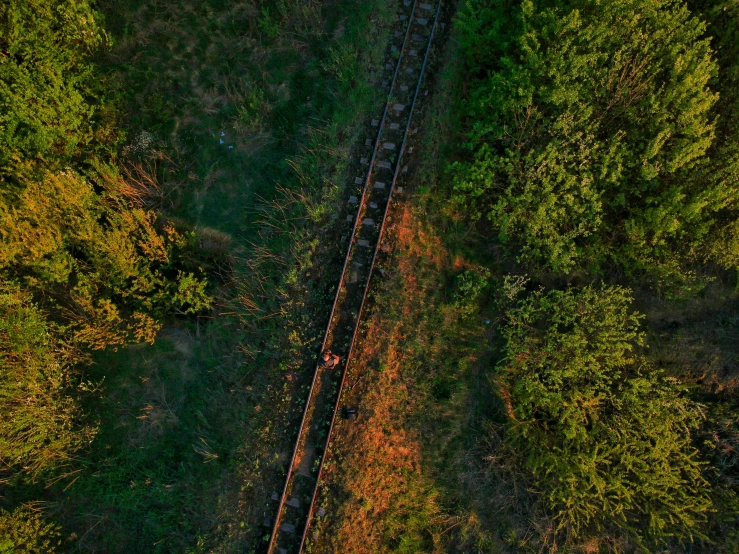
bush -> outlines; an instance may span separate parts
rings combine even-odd
[[[0,282],[0,450],[3,454],[0,479],[14,472],[22,472],[33,478],[68,466],[75,451],[92,440],[96,429],[79,425],[80,411],[75,402],[64,393],[69,384],[68,367],[72,361],[69,350],[55,340],[43,313],[15,286]]]
[[[700,536],[700,526],[710,505],[710,488],[702,475],[696,449],[691,445],[690,429],[695,429],[703,417],[701,407],[686,399],[678,382],[665,378],[646,361],[640,350],[645,344],[645,335],[638,329],[641,316],[629,312],[629,291],[621,287],[605,287],[534,293],[508,310],[505,331],[505,357],[497,367],[496,385],[507,406],[509,420],[507,440],[518,449],[521,465],[533,475],[557,523],[557,532],[571,538],[604,531],[624,533],[643,545],[675,537],[682,540]]]
[[[39,513],[26,509],[20,508],[10,512],[0,509],[0,554],[53,554],[61,544],[59,527],[45,521]]]
[[[113,167],[100,164],[91,174],[94,184],[72,170],[48,171],[31,162],[14,170],[15,187],[0,191],[0,231],[4,237],[0,250],[0,277],[17,281],[24,289],[44,298],[44,307],[66,323],[72,341],[98,350],[142,339],[152,342],[158,326],[153,317],[184,310],[190,313],[207,308],[209,298],[204,291],[204,281],[190,272],[182,283],[170,274],[183,267],[175,253],[183,249],[186,239],[169,226],[161,224],[153,212],[143,209],[129,193],[126,184]]]
[[[459,274],[455,277],[454,286],[455,291],[452,303],[460,312],[464,316],[470,316],[478,309],[479,299],[490,285],[491,278],[491,274],[489,270],[477,268],[473,270],[467,270]]]
[[[98,17],[87,0],[6,0],[0,6],[0,36],[2,40],[0,63],[0,166],[7,164],[13,155],[29,158],[41,156],[47,159],[66,158],[92,139],[94,132],[92,121],[95,106],[89,101],[97,81],[88,55],[107,40],[98,22]]]
[[[707,153],[714,141],[716,115],[711,111],[718,97],[707,85],[718,74],[703,24],[679,0],[633,0],[509,1],[470,0],[458,22],[472,80],[464,107],[472,159],[456,165],[456,192],[476,217],[487,218],[491,232],[529,265],[565,273],[577,268],[598,268],[615,261],[628,271],[646,271],[662,282],[678,284],[692,279],[688,264],[704,258],[703,246],[718,226],[717,213],[734,205],[739,192],[736,182],[703,179]]]

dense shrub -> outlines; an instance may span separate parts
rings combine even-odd
[[[190,235],[182,235],[145,206],[146,189],[121,177],[110,151],[117,149],[117,136],[96,117],[97,110],[108,109],[104,80],[93,71],[92,54],[107,41],[96,13],[87,0],[11,0],[0,5],[0,313],[3,320],[0,324],[0,449],[4,473],[20,473],[33,478],[66,465],[75,450],[89,441],[90,428],[74,423],[81,418],[74,400],[67,395],[74,367],[85,349],[103,349],[131,342],[153,341],[162,316],[175,313],[190,314],[207,310],[211,303],[196,256],[190,256],[195,242]]]
[[[158,327],[153,318],[168,310],[188,311],[196,304],[198,311],[208,307],[209,299],[199,280],[190,273],[182,272],[172,255],[185,247],[188,240],[169,225],[159,228],[156,215],[138,205],[129,188],[113,167],[99,165],[91,181],[71,170],[50,171],[28,163],[21,171],[14,171],[14,185],[0,191],[0,231],[4,239],[0,247],[0,278],[17,281],[26,289],[44,297],[44,306],[66,321],[71,340],[98,349],[120,345],[132,340],[151,342]]]
[[[40,513],[27,509],[19,508],[11,512],[0,509],[0,554],[51,554],[57,551],[61,543],[59,527],[46,521]]]
[[[7,0],[0,5],[0,166],[7,164],[13,155],[28,158],[39,156],[50,159],[69,156],[92,139],[94,133],[92,116],[96,108],[90,97],[96,87],[97,80],[88,56],[107,39],[99,25],[98,17],[87,0]]]
[[[629,311],[629,291],[620,287],[583,288],[533,293],[508,310],[505,331],[505,357],[498,367],[496,383],[509,412],[508,441],[516,447],[522,467],[533,475],[557,523],[557,532],[572,538],[605,531],[624,534],[645,546],[672,537],[688,540],[700,535],[700,525],[710,507],[709,489],[689,433],[704,418],[700,407],[684,397],[684,386],[663,376],[647,362],[641,351],[646,338],[639,328],[640,316]]]
[[[678,0],[578,0],[557,2],[526,0],[470,0],[459,19],[463,48],[466,53],[471,81],[464,109],[472,158],[457,165],[456,191],[475,216],[487,218],[492,233],[533,266],[564,272],[579,268],[597,269],[615,261],[628,272],[647,272],[664,282],[689,282],[691,262],[711,258],[732,266],[734,260],[725,252],[735,241],[736,201],[739,191],[733,168],[717,177],[707,155],[715,139],[717,94],[707,86],[718,75],[705,25]]]

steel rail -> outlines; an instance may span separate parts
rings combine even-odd
[[[346,270],[359,224],[361,211],[365,203],[371,177],[380,143],[380,139],[391,103],[392,95],[411,28],[416,7],[417,0],[413,0],[407,27],[388,93],[381,121],[379,125],[370,162],[364,182],[362,193],[343,264],[332,307],[320,351],[323,352],[332,327],[336,309],[346,275]],[[300,445],[309,408],[314,392],[321,365],[319,361],[316,365],[308,395],[303,411],[298,433],[279,503],[268,547],[267,554],[272,554],[286,502],[287,491],[294,468],[295,461]],[[344,364],[344,376],[349,360],[348,355]],[[305,533],[301,542],[300,551],[302,551]],[[339,397],[343,384],[343,375],[339,393]],[[307,520],[305,530],[309,526]],[[317,490],[318,478],[315,483]],[[307,515],[310,519],[310,509]]]
[[[354,331],[351,340],[334,408],[333,414],[319,468],[314,491],[308,511],[308,516],[298,552],[302,553],[311,523],[313,511],[319,487],[324,465],[328,455],[330,442],[341,400],[349,364],[354,350],[362,319],[362,315],[365,305],[377,257],[383,238],[387,217],[398,176],[402,166],[402,162],[415,107],[427,64],[439,17],[442,0],[438,0],[433,24],[415,90],[395,169],[387,200],[386,208],[383,213],[382,220],[367,278],[362,299],[358,313]],[[410,19],[407,33],[408,33],[413,19]],[[391,84],[390,96],[394,88]],[[415,1],[414,8],[411,13],[415,13]],[[400,65],[400,59],[396,71]]]

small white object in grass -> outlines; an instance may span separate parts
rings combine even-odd
[[[221,131],[220,135],[221,137],[225,136],[225,132],[223,131]]]
[[[231,145],[227,148],[232,149],[235,147],[232,145]]]
[[[219,143],[222,145],[224,144],[224,140],[223,139],[219,139]]]

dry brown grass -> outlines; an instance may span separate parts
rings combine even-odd
[[[408,331],[403,320],[389,322],[378,316],[372,318],[354,367],[364,371],[378,362],[383,368],[381,372],[372,372],[360,398],[359,389],[352,390],[352,398],[360,404],[361,424],[341,424],[338,455],[345,458],[335,479],[343,489],[346,497],[333,523],[331,544],[334,551],[360,553],[389,552],[394,541],[407,530],[400,528],[401,522],[421,518],[425,522],[445,520],[433,487],[423,475],[422,439],[410,420],[418,409],[421,398],[415,394],[414,376],[408,376],[404,361],[403,342]],[[448,262],[438,237],[431,236],[418,225],[410,209],[404,206],[395,225],[396,249],[403,251],[397,266],[406,288],[397,297],[397,306],[403,314],[414,314],[423,298],[416,273],[417,263],[422,259],[439,272]],[[435,545],[438,541],[432,534],[426,537],[431,552],[442,552]],[[430,527],[440,533],[441,528],[432,523]]]

